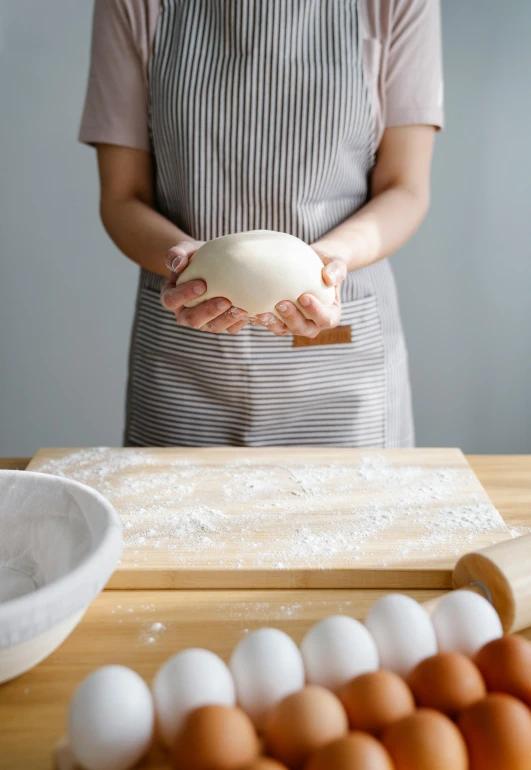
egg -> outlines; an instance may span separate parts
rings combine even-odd
[[[98,669],[85,678],[77,688],[70,703],[68,715],[68,740],[71,751],[78,763],[86,770],[125,770],[135,765],[149,749],[152,739],[154,727],[154,709],[150,690],[142,678],[134,671],[123,666],[113,665]]]
[[[183,725],[176,738],[173,748],[173,757],[176,770],[239,770],[246,765],[251,764],[259,755],[259,742],[255,729],[247,715],[240,708],[221,705],[210,705],[201,707],[191,712],[185,717]]]
[[[268,757],[260,757],[249,765],[245,766],[242,770],[288,770],[286,766],[275,760]]]
[[[410,674],[407,681],[419,706],[432,708],[452,716],[474,704],[485,697],[486,693],[485,683],[477,666],[467,657],[459,653],[440,653],[421,662]]]
[[[257,727],[261,728],[268,712],[272,707],[286,696],[301,689],[306,681],[302,657],[297,645],[286,633],[274,628],[261,628],[251,633],[238,644],[233,653],[230,662],[230,669],[235,681],[238,703],[247,713]]]
[[[512,635],[493,640],[483,647],[476,655],[474,659],[485,680],[489,690],[507,693],[519,698],[531,708],[531,643],[520,636]]]
[[[501,693],[491,693],[484,699],[462,713],[458,719],[458,725],[467,743],[470,761],[470,770],[529,770],[531,766],[531,713],[527,707],[513,696]]]
[[[316,685],[309,685],[302,690],[286,697],[271,710],[266,719],[264,733],[266,753],[286,764],[290,768],[298,768],[302,766],[311,753],[330,742],[345,735],[348,730],[347,716],[339,699],[331,691]]]
[[[300,646],[306,672],[306,678],[309,683],[320,685],[334,691],[354,677],[365,672],[377,670],[379,666],[379,659],[377,647],[370,633],[362,623],[348,616],[331,616],[317,623],[307,632]]]
[[[463,737],[453,722],[446,716],[434,710],[421,708],[409,716],[387,728],[382,737],[383,743],[390,755],[396,770],[468,770],[468,758],[466,745]],[[496,770],[502,770],[501,766]]]
[[[236,699],[234,683],[230,671],[224,662],[212,652],[204,649],[191,648],[180,652],[168,659],[158,670],[153,681],[152,688],[155,704],[159,732],[165,744],[171,747],[186,715],[191,711],[203,705],[212,705],[216,704],[234,706]]]
[[[351,728],[377,734],[388,726],[410,714],[415,710],[415,704],[413,694],[403,679],[391,671],[380,670],[376,672],[367,673],[355,678],[340,689],[338,694],[341,701],[346,710]]]
[[[389,594],[378,600],[369,610],[365,623],[373,637],[378,649],[381,667],[405,676],[422,660],[437,653],[437,642],[434,629],[429,616],[419,603],[410,597],[402,594]]]
[[[472,657],[480,648],[490,641],[503,635],[502,624],[494,607],[483,597],[470,591],[458,590],[447,594],[439,600],[431,616],[437,639],[438,647],[440,652],[455,651]]]
[[[337,740],[320,749],[312,755],[306,764],[304,770],[395,770],[388,753],[381,743],[372,736],[362,732],[352,732],[347,736]]]

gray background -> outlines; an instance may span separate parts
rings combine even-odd
[[[97,177],[94,152],[75,143],[86,81],[92,6],[87,0],[0,0],[0,413],[0,455],[27,455],[41,446],[120,445],[121,438],[128,341],[138,270],[113,247],[99,222]],[[531,144],[531,3],[526,0],[500,4],[495,0],[443,0],[443,22],[447,127],[436,143],[431,211],[418,234],[394,259],[410,353],[418,445],[457,445],[469,452],[531,453]]]

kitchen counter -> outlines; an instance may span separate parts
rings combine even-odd
[[[387,592],[378,590],[328,589],[324,590],[122,591],[105,591],[93,602],[82,622],[56,652],[32,671],[0,687],[0,770],[29,770],[53,767],[53,748],[64,733],[66,711],[71,694],[82,678],[95,668],[105,664],[118,663],[132,667],[149,682],[158,668],[172,653],[189,646],[206,646],[227,659],[234,646],[245,633],[267,623],[283,629],[298,642],[312,623],[327,615],[343,612],[361,619],[375,600]],[[508,525],[523,535],[531,531],[531,456],[469,456],[468,461]],[[155,751],[141,767],[160,770],[168,766],[159,752]],[[23,458],[0,459],[0,468],[24,469],[29,461]],[[423,602],[436,596],[437,591],[406,591],[415,598]],[[531,628],[523,634],[531,639]]]

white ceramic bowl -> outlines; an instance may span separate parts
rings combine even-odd
[[[0,471],[0,683],[11,679],[32,668],[54,651],[78,624],[90,603],[104,587],[120,559],[123,547],[121,522],[113,506],[100,494],[83,484],[61,477],[25,471]]]

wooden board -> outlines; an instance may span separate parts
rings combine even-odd
[[[65,733],[67,707],[72,693],[85,676],[102,665],[119,664],[132,667],[150,684],[157,669],[173,653],[190,646],[207,647],[227,661],[235,645],[248,632],[264,625],[273,625],[289,633],[298,644],[311,624],[330,614],[345,613],[362,620],[370,607],[384,592],[367,590],[258,591],[106,591],[93,602],[81,624],[55,653],[33,670],[13,681],[0,686],[0,770],[52,770],[54,747]],[[170,770],[171,766],[162,750],[156,746],[139,770]],[[421,602],[435,597],[436,591],[409,591],[410,595]],[[164,628],[154,633],[149,631],[155,622]],[[524,636],[531,638],[529,630]],[[149,643],[150,634],[155,640]]]
[[[96,449],[41,449],[27,469],[62,474],[90,484],[105,494],[121,513],[127,549],[109,585],[113,588],[320,588],[375,587],[450,588],[450,573],[457,558],[464,553],[510,537],[509,531],[458,449],[381,450],[272,448],[156,449]]]

